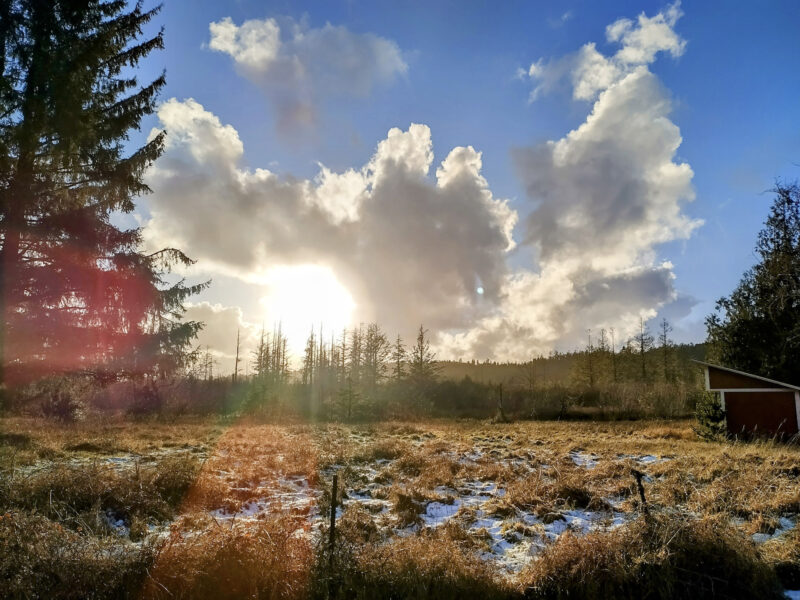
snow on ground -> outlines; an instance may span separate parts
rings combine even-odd
[[[618,454],[617,457],[620,460],[629,459],[643,466],[665,462],[672,460],[672,457],[659,457],[652,455],[638,455]]]
[[[391,485],[381,477],[382,469],[389,467],[392,461],[385,459],[368,464],[348,465],[349,483],[345,488],[342,503],[344,507],[357,504],[367,509],[380,529],[398,536],[411,535],[423,528],[438,528],[455,519],[471,536],[483,543],[484,549],[479,553],[483,559],[492,562],[508,573],[518,572],[542,549],[568,531],[581,535],[592,531],[619,527],[633,516],[617,511],[602,512],[574,510],[548,514],[543,520],[534,514],[517,510],[515,514],[496,515],[496,502],[505,496],[506,490],[495,482],[470,479],[458,481],[452,486],[439,486],[431,490],[438,499],[420,503],[419,523],[400,527],[392,510],[392,502],[387,499],[386,486]],[[480,460],[485,455],[478,450],[472,450],[454,459],[462,463]],[[335,471],[333,467],[323,472],[323,478],[329,479]],[[519,461],[518,457],[501,461]],[[345,467],[338,466],[340,473]]]
[[[265,495],[242,504],[240,511],[230,512],[223,508],[210,511],[211,516],[219,520],[252,520],[260,518],[267,514],[278,512],[285,513],[305,514],[311,512],[319,495],[319,491],[312,488],[304,476],[281,477],[272,484],[263,483],[256,488]]]
[[[125,521],[116,514],[112,510],[108,509],[102,515],[103,520],[112,532],[121,537],[129,538],[130,532],[130,528],[126,525]]]
[[[66,459],[62,458],[52,459],[42,459],[30,465],[15,467],[14,471],[18,474],[24,476],[32,475],[58,467],[64,466],[71,467],[80,467],[95,464],[112,468],[119,471],[136,468],[138,466],[147,466],[165,458],[180,457],[190,457],[203,460],[207,457],[206,449],[194,448],[161,448],[144,454],[132,453],[120,453],[113,455],[94,454],[73,456]]]
[[[480,507],[475,513],[475,519],[464,528],[476,538],[485,540],[487,548],[480,556],[485,560],[492,561],[509,573],[517,572],[529,562],[533,556],[569,530],[578,535],[585,535],[591,531],[612,529],[626,523],[632,516],[619,512],[608,513],[580,510],[572,510],[550,514],[542,519],[533,514],[520,511],[515,515],[508,517],[496,516]],[[437,502],[429,503],[422,518],[427,526],[437,527],[458,516],[461,506],[467,506],[462,499],[456,499],[451,506]]]
[[[756,533],[751,536],[755,543],[763,543],[778,537],[791,530],[796,526],[796,518],[794,519],[786,517],[781,517],[779,520],[779,525],[772,534],[766,533]]]
[[[575,465],[581,467],[588,469],[592,469],[596,467],[598,463],[598,458],[596,455],[587,453],[581,450],[571,450],[569,455]]]
[[[607,531],[622,526],[636,517],[636,513],[624,512],[621,508],[624,498],[609,498],[610,510],[596,511],[575,509],[558,511],[541,516],[519,510],[511,514],[496,514],[497,501],[507,493],[496,481],[471,479],[457,481],[451,486],[438,486],[432,490],[435,499],[420,503],[419,523],[400,527],[387,492],[393,478],[384,476],[391,471],[393,460],[381,459],[365,464],[338,465],[323,472],[323,479],[329,480],[334,470],[344,470],[348,476],[342,503],[344,507],[357,504],[371,513],[377,527],[390,535],[406,536],[425,528],[438,528],[454,520],[485,547],[479,555],[511,574],[519,571],[543,549],[569,531],[576,535],[584,535],[596,531]],[[486,459],[531,470],[545,467],[511,455],[497,456],[491,453],[497,448],[474,447],[462,453],[448,453],[451,459],[463,465],[472,465]],[[602,460],[598,455],[574,448],[567,456],[577,467],[594,469]],[[615,460],[631,460],[644,467],[668,461],[673,457],[649,455],[620,455]],[[795,521],[785,517],[780,520],[780,526],[772,535],[756,534],[752,539],[759,541],[779,536],[795,526]]]
[[[325,488],[329,488],[333,473],[338,472],[345,485],[336,517],[340,518],[347,507],[357,505],[369,512],[378,528],[391,536],[411,535],[425,528],[439,528],[454,519],[481,544],[480,557],[495,564],[509,575],[518,572],[540,552],[568,531],[578,535],[614,529],[630,521],[636,514],[620,510],[625,498],[607,498],[610,507],[607,511],[562,510],[540,515],[519,510],[497,514],[498,501],[505,496],[506,490],[495,481],[474,479],[457,480],[450,486],[439,486],[433,489],[433,498],[419,504],[418,523],[400,527],[389,492],[396,475],[392,470],[394,460],[384,458],[362,463],[332,465],[321,472],[318,486],[311,486],[303,475],[281,476],[236,491],[251,491],[253,497],[233,512],[221,507],[208,513],[220,522],[251,522],[275,513],[301,515],[308,520],[308,526],[297,532],[302,535],[317,536],[328,516],[319,514],[316,505]],[[450,459],[469,468],[487,460],[512,467],[518,474],[549,467],[537,461],[532,452],[507,452],[508,439],[476,439],[472,448],[461,452],[446,452]],[[205,451],[185,449],[161,449],[144,456],[130,453],[107,456],[72,457],[67,464],[78,465],[97,462],[119,470],[136,467],[169,456],[191,455],[204,458]],[[797,516],[783,516],[773,533],[757,533],[752,535],[753,542],[760,543],[779,537],[796,526]],[[589,470],[596,468],[603,458],[577,447],[566,455],[578,467]],[[130,536],[130,528],[120,516],[107,509],[102,516],[110,531],[124,539]],[[631,460],[644,467],[673,459],[665,456],[618,454],[615,461]],[[49,466],[43,462],[26,468],[32,473]],[[431,436],[419,436],[412,445],[421,446]],[[787,597],[800,600],[800,592],[787,591]],[[359,443],[368,443],[370,435],[356,438]],[[217,474],[224,478],[229,472],[221,471]],[[151,532],[162,527],[150,526]]]

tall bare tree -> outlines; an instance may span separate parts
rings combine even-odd
[[[672,344],[669,335],[673,328],[669,323],[666,318],[663,318],[659,326],[659,333],[658,340],[662,355],[664,381],[668,381],[672,378],[670,376],[669,363],[670,355]]]
[[[647,364],[646,356],[648,351],[652,348],[654,340],[644,319],[640,316],[640,326],[639,331],[633,339],[636,352],[639,354],[641,370],[641,378],[643,382],[647,380]]]

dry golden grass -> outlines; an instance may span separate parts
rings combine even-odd
[[[473,552],[476,542],[454,523],[433,531],[427,530],[420,536],[394,538],[386,542],[375,543],[358,536],[352,537],[352,530],[344,529],[339,551],[335,557],[333,575],[327,567],[329,556],[322,552],[318,558],[318,569],[321,573],[316,580],[316,597],[355,598],[359,599],[402,598],[454,600],[468,598],[496,599],[518,597],[515,588]]]
[[[141,584],[146,576],[148,567],[152,564],[156,550],[150,543],[132,546],[107,537],[95,536],[86,531],[74,531],[41,515],[14,511],[0,516],[0,598],[62,598],[69,599],[104,598],[136,598]]]
[[[781,587],[772,569],[762,561],[752,544],[721,518],[694,519],[675,513],[664,513],[659,515],[640,519],[625,528],[578,537],[568,533],[547,549],[521,574],[519,582],[527,598],[637,599],[642,598],[666,599],[725,598],[782,598]]]
[[[557,589],[572,590],[570,597],[634,597],[636,590],[670,591],[678,596],[711,582],[733,598],[773,593],[776,572],[785,586],[800,587],[800,528],[758,546],[748,536],[775,532],[781,517],[800,514],[800,447],[764,441],[747,444],[698,440],[689,421],[617,422],[527,422],[491,425],[485,422],[382,423],[361,427],[188,420],[176,423],[111,421],[59,426],[28,419],[4,419],[0,421],[0,512],[11,515],[0,522],[0,580],[16,582],[13,596],[86,597],[91,586],[98,585],[97,597],[326,597],[331,590],[340,597],[558,597]],[[632,522],[617,529],[580,537],[567,534],[547,547],[520,576],[504,574],[479,554],[487,551],[491,536],[472,525],[479,519],[474,506],[462,505],[453,519],[433,530],[422,527],[397,536],[392,529],[418,525],[429,501],[449,504],[468,482],[489,482],[506,492],[483,504],[487,515],[509,520],[502,533],[510,540],[541,537],[542,527],[573,508],[609,512],[611,500]],[[362,491],[379,504],[349,502],[338,521],[337,571],[332,581],[325,544],[313,546],[324,534],[313,514],[328,514],[332,470],[337,469],[341,490]],[[644,521],[630,468],[642,470],[652,479],[644,484],[653,519]],[[126,521],[131,539],[118,539],[100,518],[108,508]],[[597,461],[593,469],[575,464],[571,451]],[[171,519],[165,538],[147,528]],[[693,575],[716,567],[732,570],[730,577],[714,569],[709,580]],[[512,519],[523,512],[538,517],[536,525]],[[270,508],[248,516],[247,508],[257,502]],[[644,465],[636,459],[646,454],[659,459]],[[109,459],[125,456],[124,469]],[[74,570],[100,573],[68,576]],[[38,532],[28,540],[21,530]],[[31,578],[28,564],[41,573]],[[74,582],[68,590],[56,582]]]
[[[226,525],[214,524],[188,536],[176,526],[160,550],[143,589],[142,598],[181,598],[204,599],[231,598],[300,599],[308,597],[310,589],[310,576],[313,560],[311,543],[306,537],[297,535],[297,531],[302,529],[302,524],[280,516],[274,516],[254,523]]]

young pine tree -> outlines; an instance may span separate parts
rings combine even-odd
[[[189,346],[202,324],[182,321],[183,301],[204,286],[185,286],[183,280],[169,285],[163,276],[174,265],[192,263],[182,252],[170,248],[151,254],[142,253],[139,229],[123,230],[112,221],[112,215],[133,212],[135,197],[150,191],[142,179],[146,169],[163,151],[164,131],[136,150],[127,149],[129,132],[139,129],[142,118],[154,111],[157,94],[165,83],[164,74],[140,87],[133,70],[151,51],[163,47],[162,32],[140,41],[143,29],[158,12],[119,0],[21,0],[0,3],[0,291],[0,389],[46,374],[82,371],[106,378],[147,374],[162,375],[186,365]]]
[[[428,395],[431,387],[435,382],[440,368],[435,361],[435,354],[431,351],[429,342],[426,336],[427,331],[421,324],[417,336],[416,344],[411,349],[409,357],[408,374],[408,379],[415,397],[417,408],[421,407]]]
[[[406,374],[404,364],[407,354],[406,348],[404,347],[401,336],[398,334],[391,351],[390,359],[392,363],[392,378],[394,382],[400,382],[405,378]]]

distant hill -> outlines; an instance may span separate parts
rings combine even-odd
[[[557,384],[568,385],[586,377],[589,356],[586,352],[557,353],[548,357],[538,357],[527,363],[460,361],[439,361],[441,379],[459,381],[466,377],[481,383],[512,385],[527,385],[531,377],[537,386]],[[694,381],[700,371],[691,360],[704,360],[706,356],[706,343],[673,345],[667,353],[669,375],[679,380]],[[618,381],[637,380],[641,375],[641,356],[630,351],[617,351],[613,358],[616,363]],[[591,356],[592,366],[598,381],[613,379],[613,364],[610,352],[595,351]],[[664,364],[663,348],[653,348],[644,355],[649,378],[656,380],[663,378]]]

